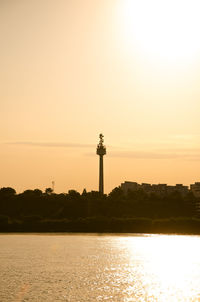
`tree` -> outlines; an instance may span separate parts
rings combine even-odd
[[[34,189],[34,191],[33,191],[35,195],[40,196],[42,196],[43,193],[42,192],[40,189]]]
[[[109,197],[113,198],[117,198],[118,199],[124,196],[124,194],[123,190],[119,187],[115,187],[109,194]]]
[[[53,193],[53,189],[51,188],[47,188],[46,187],[45,192],[47,195],[51,195]]]
[[[14,189],[10,187],[4,187],[0,189],[0,195],[7,196],[9,197],[15,195],[16,193],[15,189]]]
[[[86,196],[87,194],[87,192],[85,188],[84,187],[82,194],[82,196]]]
[[[68,190],[68,195],[71,197],[79,197],[80,195],[80,193],[75,190]]]

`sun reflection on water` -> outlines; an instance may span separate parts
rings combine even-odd
[[[51,302],[57,301],[62,302],[92,302],[96,301],[121,302],[200,302],[200,236],[144,235],[140,234],[130,235],[125,234],[117,235],[84,235],[6,235],[0,236],[0,301],[9,302],[13,301],[20,302],[24,301]]]
[[[130,263],[131,271],[129,279],[130,282],[126,292],[127,297],[125,301],[168,301],[200,301],[200,292],[199,275],[200,267],[199,263],[200,251],[200,241],[198,237],[193,236],[189,237],[187,236],[165,235],[161,236],[153,235],[148,235],[144,237],[138,237],[136,241],[135,238],[127,237],[126,240],[122,240],[125,248],[127,249]],[[194,240],[196,249],[193,249],[194,245]],[[135,271],[135,267],[137,267],[137,271]],[[135,288],[135,284],[137,284],[137,288]],[[140,288],[138,288],[138,284],[140,284]],[[137,261],[137,266],[134,265]],[[135,281],[137,277],[137,283]],[[137,291],[137,297],[135,296]]]

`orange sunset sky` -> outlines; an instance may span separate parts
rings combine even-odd
[[[55,192],[66,192],[70,189],[83,190],[98,190],[98,157],[95,152],[100,131],[104,134],[108,154],[104,157],[105,173],[105,192],[109,192],[125,180],[141,182],[174,184],[179,183],[189,184],[200,180],[200,20],[200,2],[192,0],[167,0],[35,0],[0,0],[0,131],[0,187],[10,186],[21,192],[26,189],[38,188],[43,190],[55,180]]]

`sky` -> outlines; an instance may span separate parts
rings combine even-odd
[[[165,183],[172,184],[181,183],[188,185],[200,180],[200,84],[200,20],[199,16],[200,4],[198,0],[139,0],[0,0],[0,170],[0,187],[14,187],[17,192],[38,188],[43,190],[51,185],[55,180],[55,192],[66,192],[70,189],[83,190],[98,190],[98,159],[96,148],[100,133],[104,133],[107,154],[104,158],[104,173],[105,190],[106,194],[125,180],[150,183]]]

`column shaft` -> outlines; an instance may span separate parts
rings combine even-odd
[[[99,192],[102,194],[104,194],[104,190],[103,175],[103,157],[101,154],[99,157]]]

